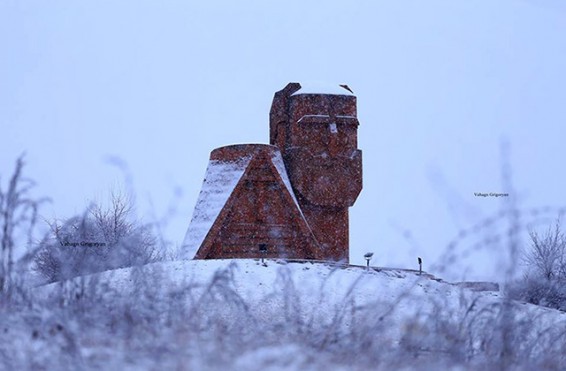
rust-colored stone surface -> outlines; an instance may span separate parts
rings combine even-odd
[[[357,130],[359,123],[357,119],[356,97],[352,95],[301,93],[300,84],[291,83],[275,94],[270,114],[270,142],[279,147],[282,152],[287,171],[301,208],[319,244],[316,253],[316,259],[348,260],[349,247],[348,208],[353,205],[362,189],[362,153],[357,147]]]
[[[219,161],[225,164],[247,161],[239,180],[195,256],[196,259],[227,258],[255,258],[259,257],[272,258],[313,259],[317,243],[293,196],[288,181],[286,186],[283,163],[278,148],[274,146],[257,144],[258,145],[237,145],[224,147],[214,150],[211,154],[211,161]]]
[[[270,113],[270,145],[250,144],[222,147],[212,151],[207,173],[183,247],[185,258],[200,259],[278,257],[298,259],[337,260],[348,260],[349,251],[348,208],[354,204],[362,188],[362,153],[357,147],[357,130],[359,123],[357,119],[356,98],[346,85],[331,94],[305,91],[299,83],[291,83],[275,94]]]

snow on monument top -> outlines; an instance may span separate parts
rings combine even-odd
[[[311,94],[322,94],[339,95],[354,96],[353,92],[347,85],[343,84],[332,84],[317,82],[308,82],[304,83],[300,83],[300,89],[292,94],[290,95]]]

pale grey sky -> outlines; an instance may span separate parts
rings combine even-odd
[[[53,197],[53,204],[43,208],[44,217],[68,217],[83,210],[90,200],[104,198],[111,188],[124,187],[123,174],[105,159],[116,156],[129,165],[140,216],[150,222],[153,210],[162,217],[173,201],[177,210],[165,231],[165,237],[180,244],[188,225],[211,150],[230,143],[268,143],[268,115],[273,93],[292,81],[319,81],[348,84],[358,97],[359,145],[364,155],[364,188],[350,215],[351,262],[362,263],[365,251],[375,252],[373,264],[416,268],[416,255],[422,256],[426,267],[439,258],[457,232],[498,211],[502,198],[477,198],[473,192],[506,192],[501,183],[500,140],[508,140],[515,190],[511,195],[524,208],[547,205],[566,206],[563,168],[566,109],[566,6],[557,0],[445,1],[323,1],[190,2],[186,1],[4,1],[0,3],[0,176],[4,183],[19,153],[27,151],[27,174],[39,183],[34,193]],[[458,272],[445,273],[445,278],[490,279],[498,276],[499,246],[459,263]],[[464,248],[481,240],[481,233],[462,241]],[[408,243],[406,230],[417,244]]]

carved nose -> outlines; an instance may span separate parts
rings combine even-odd
[[[338,129],[336,123],[330,123],[329,126],[329,142],[328,146],[329,154],[331,157],[335,157],[339,152],[338,133]]]

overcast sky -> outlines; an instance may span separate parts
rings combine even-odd
[[[458,236],[459,231],[495,214],[511,198],[522,208],[566,205],[564,165],[566,110],[566,7],[560,0],[456,1],[227,1],[4,1],[0,2],[0,180],[4,186],[19,153],[27,152],[27,175],[39,183],[33,193],[52,197],[53,203],[42,208],[45,218],[66,218],[82,211],[93,200],[105,200],[111,189],[127,188],[123,172],[108,159],[119,159],[129,168],[139,216],[148,222],[166,215],[171,207],[175,210],[164,231],[166,238],[180,245],[188,226],[211,150],[232,143],[268,143],[268,115],[273,94],[290,82],[313,81],[348,84],[358,97],[359,145],[363,152],[364,188],[350,214],[350,262],[361,264],[365,251],[373,251],[375,265],[416,268],[416,256],[423,256],[425,270],[442,256],[449,242]],[[439,275],[446,279],[498,279],[503,245],[494,244],[456,263],[457,269]],[[502,185],[501,141],[507,141],[514,189]],[[461,239],[457,249],[466,249],[481,241],[487,229]],[[475,192],[511,193],[508,198],[476,197]],[[494,229],[504,228],[503,220]]]

